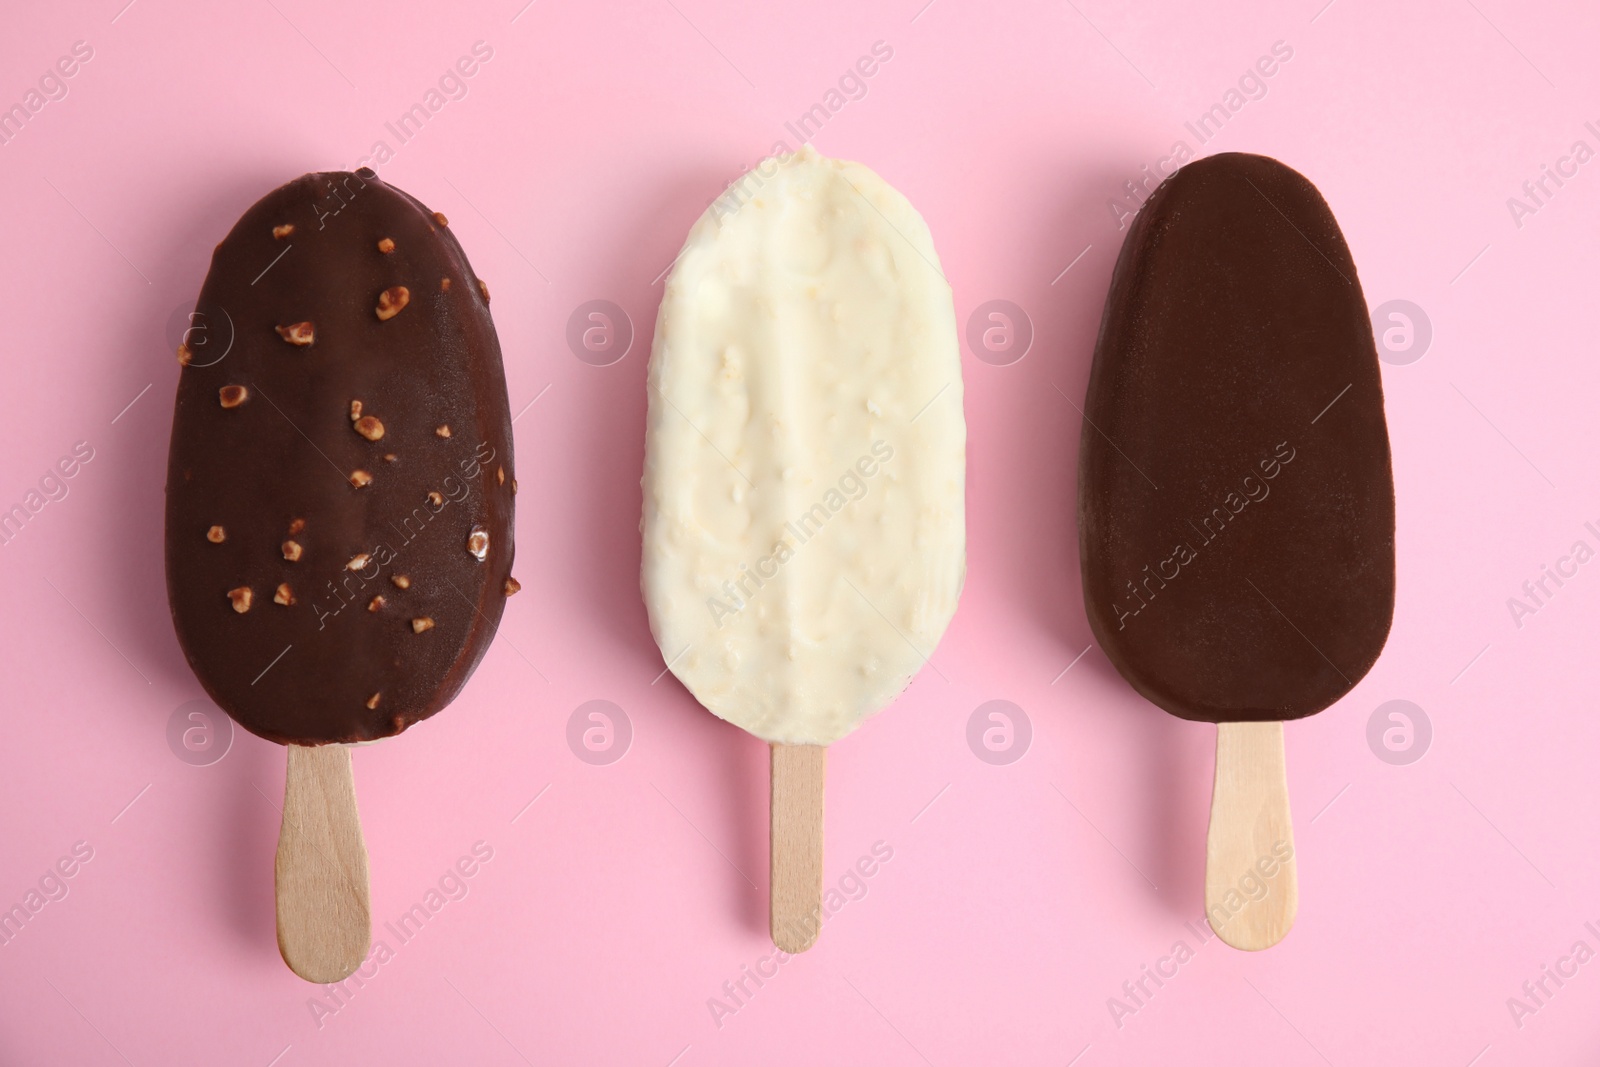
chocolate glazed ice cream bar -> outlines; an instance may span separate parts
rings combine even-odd
[[[1242,949],[1267,948],[1285,936],[1296,914],[1297,890],[1281,722],[1315,714],[1344,696],[1373,667],[1389,632],[1395,593],[1393,482],[1378,363],[1367,310],[1350,252],[1326,203],[1308,179],[1268,157],[1226,153],[1187,165],[1161,185],[1140,212],[1115,267],[1089,383],[1081,448],[1079,514],[1082,577],[1088,618],[1097,640],[1118,671],[1147,699],[1180,718],[1218,724],[1217,766],[1208,843],[1205,902],[1210,922],[1224,942]]]
[[[168,470],[165,556],[171,612],[183,652],[208,694],[247,730],[288,747],[288,776],[276,870],[278,935],[283,958],[298,975],[316,982],[340,981],[363,960],[370,938],[366,855],[356,809],[348,745],[389,737],[440,711],[456,696],[486,651],[512,591],[514,468],[507,392],[486,287],[475,275],[443,216],[365,171],[306,175],[274,191],[252,207],[217,248],[196,308],[207,329],[184,339]]]

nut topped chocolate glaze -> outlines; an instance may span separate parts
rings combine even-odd
[[[1181,718],[1213,722],[1289,720],[1313,714],[1339,699],[1373,666],[1386,640],[1394,605],[1394,494],[1378,362],[1367,309],[1349,250],[1329,208],[1310,181],[1274,159],[1226,153],[1191,163],[1161,184],[1142,209],[1122,249],[1111,283],[1088,388],[1079,472],[1080,555],[1087,616],[1099,643],[1122,675],[1146,698]]]
[[[172,615],[185,656],[208,693],[246,729],[282,744],[353,742],[388,737],[439,711],[457,694],[485,652],[501,619],[514,554],[511,420],[497,334],[474,272],[442,217],[367,171],[305,174],[252,206],[215,251],[196,309],[207,343],[183,344],[167,480],[166,569]]]

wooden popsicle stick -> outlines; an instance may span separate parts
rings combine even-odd
[[[355,971],[366,957],[371,939],[368,861],[357,809],[349,748],[340,744],[314,746],[288,745],[287,778],[275,872],[277,935],[282,958],[294,973],[305,980],[325,984],[341,981]]]
[[[771,861],[770,930],[773,943],[784,952],[801,953],[814,944],[820,931],[823,872],[825,746],[772,744],[771,748],[770,853]]]
[[[1223,942],[1238,949],[1254,951],[1272,947],[1289,932],[1297,912],[1298,894],[1281,722],[1234,722],[1219,724],[1214,789],[1207,843],[1205,902],[1208,921]]]

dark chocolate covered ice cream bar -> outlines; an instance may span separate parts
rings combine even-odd
[[[1350,253],[1327,203],[1308,180],[1279,162],[1260,156],[1227,153],[1191,163],[1161,185],[1147,202],[1125,242],[1111,285],[1088,391],[1080,457],[1080,552],[1087,614],[1102,649],[1138,691],[1173,715],[1210,722],[1291,720],[1322,710],[1347,692],[1373,665],[1387,638],[1394,602],[1394,492],[1378,362],[1366,306]]]
[[[1379,368],[1368,312],[1350,251],[1329,207],[1309,180],[1275,159],[1226,153],[1186,165],[1150,196],[1125,242],[1111,282],[1086,400],[1079,473],[1080,557],[1087,619],[1107,657],[1139,693],[1175,716],[1218,724],[1217,767],[1207,848],[1206,904],[1209,921],[1226,944],[1260,950],[1279,941],[1292,925],[1299,902],[1281,723],[1319,712],[1348,693],[1376,662],[1389,632],[1395,597],[1394,490]]]
[[[365,171],[305,174],[256,202],[217,247],[184,345],[167,481],[166,568],[173,619],[188,661],[212,698],[248,730],[279,743],[309,745],[382,739],[438,712],[455,696],[486,651],[512,590],[514,468],[507,391],[487,294],[442,215]]]

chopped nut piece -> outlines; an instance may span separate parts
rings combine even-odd
[[[503,594],[508,597],[515,594],[522,588],[519,582],[512,577],[508,577],[505,581],[503,588]]]
[[[370,562],[371,556],[367,553],[358,553],[349,560],[346,565],[347,570],[355,571],[363,569]]]
[[[222,407],[226,409],[236,408],[245,402],[249,394],[246,387],[239,385],[230,385],[222,387],[219,391],[219,399]]]
[[[486,284],[481,278],[477,280],[477,285],[482,298],[486,304],[490,303],[490,294]]]
[[[359,469],[352,472],[349,478],[350,483],[355,487],[364,487],[370,484],[373,480],[371,474],[364,470]]]
[[[436,491],[428,493],[427,500],[436,507],[443,507],[443,496]]]
[[[377,707],[380,701],[381,693],[374,693],[366,702],[366,706],[369,710]]]
[[[290,606],[296,603],[290,586],[286,583],[281,583],[277,586],[274,598],[274,602],[281,605]]]
[[[503,485],[506,479],[503,464],[497,468],[497,484]]]
[[[449,277],[442,277],[440,283],[440,288],[441,292],[447,292],[450,290],[452,282]]]
[[[226,535],[224,527],[220,525],[212,525],[208,530],[206,536],[207,540],[215,544],[223,543],[226,539]]]
[[[442,424],[436,428],[435,432],[438,437],[443,438],[447,438],[451,437],[452,432],[448,424]]]
[[[441,212],[435,211],[432,216],[434,220],[439,226],[444,227],[448,226],[448,218]]]
[[[249,611],[253,598],[253,590],[247,586],[242,586],[230,590],[227,594],[231,601],[235,611],[241,614]]]
[[[352,423],[361,417],[363,409],[363,404],[361,400],[357,399],[352,399],[350,403],[350,418]]]
[[[517,481],[514,477],[511,481],[511,491],[514,496],[517,492]]]
[[[301,558],[302,552],[302,546],[294,540],[287,540],[282,543],[282,553],[285,560],[290,561],[297,561]]]
[[[284,326],[276,326],[276,331],[282,339],[293,345],[300,346],[308,346],[314,343],[315,335],[315,328],[313,323],[309,321],[303,321]]]
[[[372,441],[377,441],[384,436],[384,427],[380,420],[373,416],[361,416],[354,424],[355,430],[362,436]]]
[[[467,549],[479,562],[483,562],[487,557],[489,546],[489,534],[482,526],[475,526],[470,533],[467,542]]]
[[[376,612],[386,605],[386,599],[381,595],[377,595],[372,598],[367,608],[369,613]]]
[[[304,529],[306,524],[304,518],[294,518],[290,523],[287,532],[291,535],[297,534]]]
[[[404,286],[394,286],[383,291],[379,296],[376,312],[378,318],[385,321],[394,317],[409,303],[410,294],[408,288]]]
[[[293,224],[283,224],[274,226],[272,232],[274,238],[279,239],[283,239],[289,236],[293,233],[295,228]]]
[[[397,461],[397,455],[393,453],[386,453],[384,456],[385,461],[392,463]]]
[[[398,588],[403,590],[409,588],[411,581],[407,575],[398,574],[391,576],[391,582]]]
[[[381,239],[377,243],[377,247],[380,252],[385,254],[392,253],[396,247],[395,242],[391,239],[386,237]]]
[[[192,361],[192,351],[186,343],[180,343],[176,351],[178,362],[183,366],[188,366]]]
[[[421,617],[411,619],[411,625],[414,633],[421,633],[434,627],[434,621],[429,617]]]

